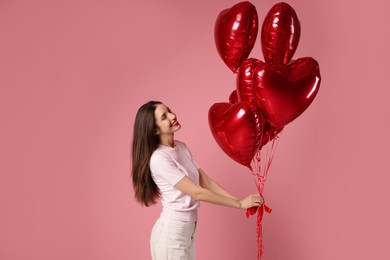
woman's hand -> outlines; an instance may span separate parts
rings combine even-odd
[[[253,194],[241,200],[239,200],[241,210],[242,209],[247,209],[253,207],[257,207],[261,206],[264,202],[264,201],[263,197],[258,194]]]

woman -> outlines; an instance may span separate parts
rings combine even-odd
[[[184,143],[174,139],[174,133],[181,128],[176,116],[167,106],[160,102],[151,101],[141,106],[137,113],[134,125],[132,152],[132,177],[136,200],[147,206],[155,204],[157,198],[161,196],[162,210],[160,217],[156,222],[152,230],[150,241],[152,259],[156,260],[163,259],[195,259],[195,238],[197,219],[197,210],[201,201],[234,208],[245,209],[256,206],[260,206],[263,202],[263,198],[256,193],[240,200],[230,194],[209,177],[205,173],[198,165],[190,151]]]

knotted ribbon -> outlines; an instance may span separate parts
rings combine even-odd
[[[260,207],[252,207],[248,209],[247,208],[246,215],[248,219],[251,215],[257,214],[255,213],[258,212],[257,223],[257,233],[258,251],[258,259],[261,260],[261,258],[263,254],[262,232],[262,222],[264,211],[268,213],[271,213],[272,209],[268,207],[264,202]]]

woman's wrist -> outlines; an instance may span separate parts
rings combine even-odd
[[[238,209],[242,209],[242,205],[241,200],[237,199],[236,200],[238,203]]]

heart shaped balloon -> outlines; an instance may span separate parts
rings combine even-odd
[[[251,68],[253,75],[252,81],[253,83],[253,89],[241,87],[246,84],[249,85],[249,79],[242,76],[237,79],[237,85],[238,97],[248,95],[245,91],[254,91],[255,97],[255,102],[275,129],[280,129],[303,113],[314,99],[319,89],[321,78],[317,61],[310,57],[305,57],[292,62],[285,66],[260,62],[254,63],[255,68]],[[242,75],[239,71],[238,76]],[[247,69],[245,66],[243,69]]]
[[[251,58],[246,60],[241,64],[241,65],[237,73],[236,87],[238,100],[241,101],[245,101],[254,103],[256,98],[254,83],[255,72],[256,68],[263,64],[263,62],[257,59]]]
[[[247,59],[241,66],[238,72],[237,81],[237,87],[240,89],[232,91],[229,97],[229,103],[233,104],[241,101],[245,102],[249,102],[255,105],[255,89],[253,85],[253,70],[262,62],[255,59]],[[274,139],[278,133],[280,133],[283,128],[277,129],[268,122],[264,116],[261,116],[262,120],[261,125],[263,126],[260,138],[260,142],[259,149],[260,149],[266,144],[270,141]],[[262,115],[261,111],[257,108],[258,113]],[[242,95],[239,99],[238,95]]]
[[[262,51],[266,62],[277,64],[282,64],[286,65],[290,61],[294,54],[298,45],[300,36],[300,24],[295,11],[291,6],[286,3],[282,2],[273,6],[268,13],[263,23],[261,35]]]
[[[229,103],[215,103],[209,110],[209,116],[208,114],[210,128],[214,138],[222,150],[232,159],[245,166],[250,167],[251,162],[255,154],[259,148],[262,132],[262,123],[263,119],[256,106],[247,102],[238,102],[233,104]]]
[[[230,95],[229,98],[229,103],[233,104],[238,102],[238,95],[236,90],[233,90]]]
[[[215,25],[214,35],[215,37],[215,43],[219,54],[227,66],[235,73],[243,61],[247,59],[255,43],[258,31],[258,18],[255,6],[248,2],[241,2],[228,9],[223,10],[218,16]]]

